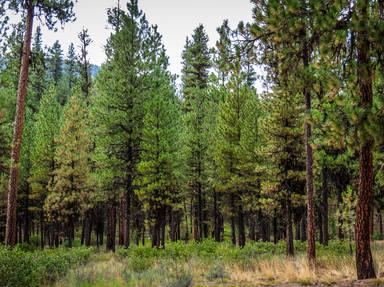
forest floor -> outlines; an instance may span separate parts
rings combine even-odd
[[[356,281],[354,255],[351,255],[347,243],[331,242],[329,247],[319,247],[317,265],[315,271],[308,267],[305,256],[305,245],[296,242],[297,254],[293,259],[286,258],[280,247],[273,249],[270,245],[263,243],[256,243],[247,248],[240,250],[225,244],[208,243],[199,244],[174,244],[163,250],[155,250],[145,247],[133,247],[128,250],[120,249],[115,254],[100,252],[92,255],[88,263],[72,270],[60,281],[56,285],[56,287],[74,286],[79,287],[176,287],[234,287],[279,286],[289,287],[304,286],[354,286],[358,287],[369,286],[384,286],[384,278],[367,281]],[[379,275],[383,275],[384,267],[384,242],[374,242],[373,247],[376,269]]]

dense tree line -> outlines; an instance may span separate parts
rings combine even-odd
[[[119,6],[108,10],[108,23],[112,29],[105,48],[106,61],[95,76],[88,53],[92,41],[86,29],[80,31],[77,44],[71,44],[65,57],[59,41],[48,47],[43,46],[41,27],[32,30],[35,15],[45,16],[44,25],[53,30],[57,21],[63,23],[73,19],[73,1],[0,1],[2,44],[0,63],[0,239],[9,245],[36,240],[41,247],[65,245],[72,246],[75,239],[86,245],[105,245],[107,250],[116,250],[116,243],[127,248],[133,243],[142,245],[150,238],[153,247],[165,247],[166,240],[201,240],[212,237],[216,241],[231,240],[233,244],[244,247],[247,241],[286,241],[287,256],[295,256],[293,240],[308,241],[308,262],[316,264],[315,240],[327,246],[329,239],[355,240],[358,278],[376,277],[369,243],[374,236],[383,236],[383,52],[384,6],[382,1],[304,1],[253,0],[253,23],[241,23],[233,29],[226,20],[217,30],[218,40],[212,48],[203,25],[199,25],[187,39],[182,54],[181,88],[176,88],[177,77],[171,74],[165,48],[157,27],[149,23],[137,0],[130,0],[124,9]],[[9,25],[3,8],[13,9],[27,19],[18,25]],[[265,83],[263,90],[256,91],[256,81]],[[356,229],[351,228],[351,219],[356,212]]]

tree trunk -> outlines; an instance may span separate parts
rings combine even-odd
[[[81,227],[82,225],[81,230],[81,245],[84,245],[85,237],[85,227],[86,223],[84,218],[82,221]]]
[[[356,223],[355,227],[356,231],[356,255],[357,273],[358,279],[363,279],[374,278],[376,277],[373,265],[370,243],[370,222],[373,194],[372,189],[373,181],[373,177],[372,154],[371,149],[373,144],[371,140],[363,146],[360,151],[360,165],[359,188],[359,195],[356,214]]]
[[[278,240],[278,233],[277,218],[276,211],[274,212],[273,223],[273,232],[274,244],[277,244]]]
[[[358,279],[362,279],[375,278],[376,276],[373,264],[370,243],[370,222],[371,210],[373,202],[373,156],[372,151],[374,144],[372,136],[365,134],[361,136],[362,142],[360,146],[359,163],[359,194],[356,212],[356,222],[355,226],[356,234],[356,255],[357,275]],[[357,67],[358,85],[360,100],[360,107],[365,112],[361,122],[367,122],[368,114],[372,106],[373,99],[372,82],[372,74],[369,51],[370,51],[369,31],[369,27],[368,23],[369,19],[368,10],[370,4],[368,0],[361,0],[357,5],[357,14],[359,22],[359,29],[357,37],[357,48],[358,60]]]
[[[342,202],[343,204],[343,199],[342,195],[343,189],[341,184],[340,183],[337,189],[337,206],[339,211],[341,210]],[[343,220],[341,216],[339,214],[337,221],[338,219],[338,238],[339,240],[343,240],[345,236],[344,237],[343,226]]]
[[[86,213],[84,225],[84,242],[86,246],[90,246],[91,244],[91,238],[93,225],[92,214],[92,210],[88,210]]]
[[[305,212],[301,220],[301,241],[303,242],[307,240],[307,227],[306,212]]]
[[[301,240],[300,233],[300,221],[296,221],[298,222],[295,222],[295,240]]]
[[[323,214],[322,216],[322,211],[321,207],[318,207],[317,210],[318,211],[317,218],[316,226],[318,226],[319,234],[319,240],[320,244],[324,245],[324,238],[322,222]]]
[[[116,209],[115,202],[111,201],[109,204],[107,212],[107,235],[106,250],[115,252],[115,247],[116,227]]]
[[[71,220],[67,225],[66,223],[66,228],[65,232],[68,242],[68,247],[71,248],[72,248],[73,244],[72,243],[72,237],[73,223]]]
[[[243,248],[245,245],[246,238],[245,231],[244,214],[242,205],[239,199],[238,214],[238,243],[241,248]]]
[[[208,222],[209,218],[209,213],[207,207],[207,203],[206,196],[204,195],[202,195],[202,216],[203,222],[202,220],[203,232],[203,238],[208,238],[209,236],[209,226]]]
[[[254,216],[251,212],[249,215],[248,213],[249,229],[249,238],[251,241],[255,241],[256,239],[256,224]]]
[[[323,240],[323,244],[324,246],[328,246],[329,236],[328,223],[329,225],[328,214],[328,194],[329,196],[328,187],[328,172],[327,168],[323,168],[323,180],[322,187],[323,191],[322,196],[322,226]]]
[[[314,194],[313,181],[313,152],[311,144],[312,130],[312,126],[309,119],[306,119],[305,124],[305,138],[306,160],[306,178],[307,200],[307,241],[308,245],[307,250],[307,258],[310,265],[314,265],[316,256],[315,251],[315,235],[314,212],[314,202],[313,198]],[[304,84],[303,93],[305,101],[306,112],[306,116],[309,117],[311,113],[311,97],[310,92],[308,88],[308,81],[305,79]],[[309,50],[307,38],[306,31],[304,31],[304,35],[303,60],[304,69],[308,69],[309,65]]]
[[[29,184],[27,184],[25,201],[24,212],[24,241],[25,243],[29,243],[30,241],[30,224],[29,205],[29,192],[30,188]]]
[[[161,230],[160,223],[160,211],[158,208],[154,213],[154,219],[153,217],[154,223],[152,227],[152,248],[159,248],[160,246],[160,228]]]
[[[231,213],[230,217],[231,221],[231,240],[233,245],[236,245],[236,235],[235,218],[235,201],[234,196],[235,195],[231,194]]]
[[[202,194],[202,190],[200,182],[198,182],[198,224],[199,236],[199,240],[203,239],[203,203]]]
[[[16,111],[13,136],[11,158],[11,162],[8,191],[7,210],[6,233],[5,244],[13,247],[16,243],[16,219],[17,221],[16,214],[17,194],[20,165],[20,154],[22,142],[22,138],[25,116],[25,108],[27,88],[29,73],[29,62],[31,50],[31,44],[34,15],[34,5],[32,0],[26,0],[27,13],[25,23],[25,32],[23,46],[23,50],[18,87]]]
[[[132,182],[131,178],[129,178],[128,183],[128,188],[126,194],[126,202],[125,206],[126,210],[125,227],[124,238],[124,244],[125,248],[128,248],[130,244],[130,240],[131,230],[130,231],[131,223],[131,209],[132,189]]]
[[[125,201],[125,196],[121,196],[119,201],[118,216],[118,225],[119,229],[118,236],[118,244],[121,246],[125,245],[124,244],[125,231],[126,225],[125,226],[126,216],[125,205],[126,199]]]
[[[193,227],[193,238],[195,241],[199,241],[200,240],[199,221],[199,206],[197,192],[196,190],[193,198],[191,219],[193,222],[191,223]]]
[[[214,195],[213,193],[214,199],[214,237],[215,241],[220,242],[221,240],[221,231],[220,214],[219,207],[220,205],[219,200],[219,196],[216,190],[214,190]]]
[[[41,249],[44,249],[45,244],[45,240],[44,236],[45,232],[44,217],[44,213],[42,209],[40,212],[40,245]]]
[[[189,227],[188,222],[187,205],[185,198],[183,202],[184,204],[184,211],[185,227],[185,242],[188,242],[189,238]],[[192,214],[191,215],[192,217]]]
[[[287,217],[286,230],[287,235],[286,236],[286,255],[289,257],[293,257],[294,255],[294,251],[293,234],[292,217],[292,213],[291,198],[290,194],[287,195],[286,206],[286,213]]]

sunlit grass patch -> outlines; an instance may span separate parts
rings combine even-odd
[[[307,286],[311,285],[336,286],[341,282],[353,282],[356,278],[355,256],[350,254],[350,248],[348,242],[330,242],[329,246],[325,247],[318,245],[316,269],[311,268],[308,264],[305,251],[305,243],[295,241],[296,253],[294,258],[286,258],[284,241],[277,244],[260,242],[251,243],[242,249],[232,246],[229,242],[219,243],[209,240],[199,243],[192,243],[186,244],[182,242],[168,244],[166,249],[153,249],[149,247],[133,247],[129,249],[119,249],[117,254],[107,253],[99,253],[92,256],[90,262],[71,271],[57,286],[74,286],[85,287],[92,286],[101,287],[105,286],[152,287],[174,287],[205,286],[224,287],[233,286],[245,287],[262,286]],[[382,272],[384,267],[384,245],[380,242],[374,242],[373,252],[378,273]],[[382,282],[379,278],[376,282]]]

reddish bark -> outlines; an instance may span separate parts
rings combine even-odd
[[[28,0],[26,4],[27,10],[25,32],[23,45],[23,49],[18,87],[17,98],[16,113],[14,125],[13,140],[12,144],[11,161],[10,173],[8,191],[7,210],[6,233],[5,244],[13,247],[16,243],[17,238],[16,221],[16,214],[17,194],[20,165],[20,154],[22,142],[22,138],[24,123],[27,87],[29,72],[29,62],[31,50],[31,44],[34,15],[34,6],[32,0]]]
[[[373,157],[372,150],[374,145],[374,141],[371,135],[366,135],[361,135],[362,142],[360,147],[359,170],[359,194],[356,213],[356,223],[355,228],[356,232],[356,257],[357,275],[358,279],[362,279],[375,278],[376,276],[374,268],[370,245],[370,221],[373,198]],[[369,30],[369,19],[368,10],[370,5],[368,0],[363,0],[358,4],[357,13],[359,24],[359,29],[357,35],[357,45],[358,63],[357,67],[358,85],[360,100],[359,106],[366,112],[361,120],[367,122],[368,113],[372,105],[373,99],[371,62],[369,53],[370,49]]]

